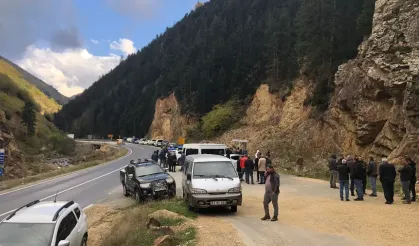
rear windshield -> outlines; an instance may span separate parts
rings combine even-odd
[[[14,246],[18,245],[27,246],[43,246],[50,245],[55,225],[54,223],[0,223],[0,246]]]
[[[223,149],[201,149],[201,154],[209,154],[220,155],[224,156],[225,152],[224,154],[225,150]]]
[[[237,177],[237,174],[231,162],[200,162],[194,164],[193,173],[194,178],[198,178],[203,177],[201,178],[210,177],[214,177],[218,176],[223,177],[228,177],[232,178]]]

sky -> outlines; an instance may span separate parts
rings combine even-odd
[[[7,58],[54,87],[62,94],[69,97],[79,93],[86,89],[102,75],[107,73],[119,63],[121,56],[125,57],[150,43],[157,35],[183,18],[185,14],[193,10],[197,0],[0,0],[0,55]]]

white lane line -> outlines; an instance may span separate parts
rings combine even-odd
[[[84,208],[83,207],[83,211],[84,211],[93,206],[95,204],[91,204],[89,205]]]
[[[12,193],[26,189],[39,185],[60,179],[73,175],[86,172],[90,170],[91,169],[98,167],[99,166],[95,166],[90,168],[89,168],[75,172],[62,176],[57,177],[55,178],[49,179],[45,181],[40,182],[27,186],[22,187],[18,189],[17,189],[2,193],[0,193],[0,196],[6,195]],[[98,165],[107,165],[120,160],[131,155],[133,151],[132,150],[127,148],[129,151],[130,152],[126,155],[115,160],[101,164]]]
[[[53,197],[56,195],[58,195],[69,191],[84,185],[92,182],[99,179],[109,175],[118,171],[121,170],[122,166],[121,168],[115,170],[100,176],[82,183],[64,190],[41,199],[39,199],[39,201],[43,201]],[[9,214],[16,210],[17,208],[2,214],[0,214],[0,218],[1,217],[5,215]]]

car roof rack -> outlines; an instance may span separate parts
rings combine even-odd
[[[19,208],[12,212],[13,213],[9,215],[6,219],[7,220],[11,219],[18,211],[24,208],[32,206],[40,202],[39,200],[34,200],[36,201],[33,201]]]
[[[60,212],[64,209],[69,207],[74,204],[74,201],[71,201],[69,202],[64,205],[59,209],[57,211],[54,216],[52,221],[56,221],[58,219],[59,215]]]

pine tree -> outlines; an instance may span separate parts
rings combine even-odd
[[[35,135],[36,121],[36,112],[35,105],[33,102],[29,101],[26,101],[24,106],[22,114],[22,123],[27,129],[27,135],[29,136],[33,136]]]

